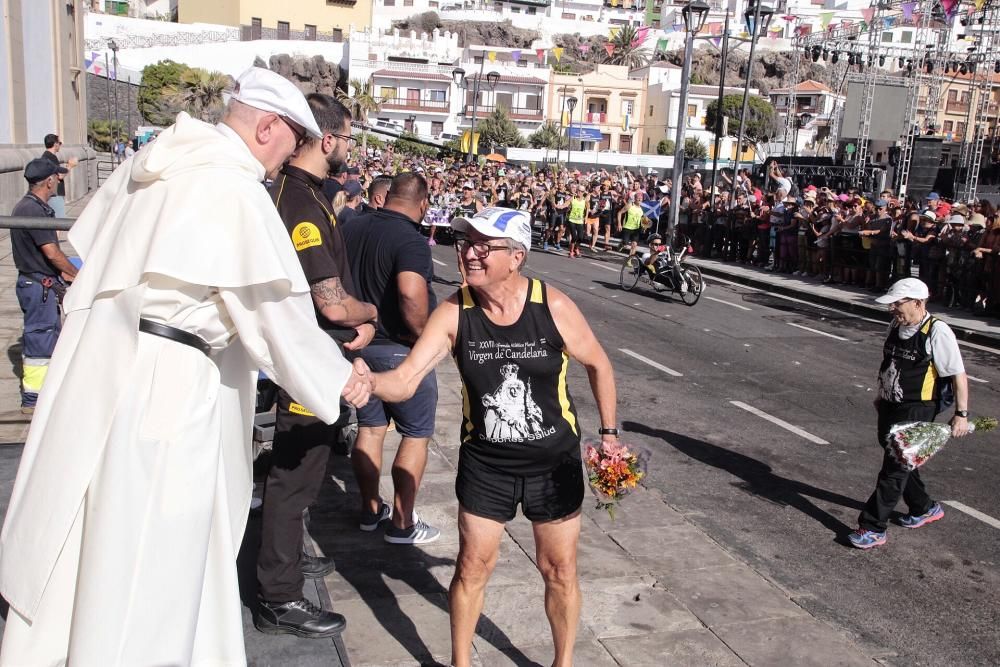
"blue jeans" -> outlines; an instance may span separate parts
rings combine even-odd
[[[49,361],[54,350],[61,328],[60,310],[55,292],[51,290],[45,295],[43,286],[35,277],[19,273],[16,285],[16,293],[24,318],[24,331],[22,345],[23,369],[21,391],[22,407],[34,407],[46,375]]]

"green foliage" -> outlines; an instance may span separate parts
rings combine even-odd
[[[509,118],[505,110],[501,108],[497,108],[477,125],[476,131],[480,134],[479,143],[479,153],[486,153],[498,147],[524,147],[526,143],[516,126]]]
[[[353,95],[349,95],[340,89],[336,89],[336,96],[349,109],[354,120],[362,122],[367,127],[370,113],[378,113],[381,109],[381,100],[374,95],[374,86],[372,80],[352,79],[350,85]],[[362,132],[361,155],[367,155],[367,149],[370,139],[367,132]]]
[[[533,148],[566,148],[568,143],[567,138],[562,135],[558,124],[551,120],[547,120],[541,127],[528,137],[528,143]]]
[[[656,153],[659,155],[674,155],[676,146],[674,140],[670,139],[663,139],[658,142],[656,149]]]
[[[707,147],[703,144],[695,137],[686,137],[684,145],[684,153],[686,158],[693,159],[705,159],[707,156]]]
[[[400,136],[394,143],[395,152],[417,157],[430,158],[436,158],[439,152],[437,148],[414,141],[415,135],[410,132],[404,132]]]
[[[760,97],[750,96],[748,100],[748,105],[744,138],[752,145],[765,142],[778,133],[778,116],[773,106],[766,100]],[[728,136],[738,136],[742,103],[742,95],[737,94],[723,96],[722,111],[723,116],[728,117]],[[718,114],[718,105],[717,100],[713,100],[706,108],[706,127],[715,133]]]
[[[461,137],[457,137],[449,140],[444,143],[444,148],[453,151],[457,153],[465,153],[462,149],[462,141]]]
[[[621,27],[610,42],[615,48],[611,55],[606,57],[604,62],[608,64],[627,66],[631,69],[647,66],[650,61],[650,50],[643,44],[637,43],[637,27],[629,25]]]
[[[231,76],[218,72],[212,72],[199,68],[189,68],[182,73],[178,84],[166,87],[162,91],[161,110],[174,114],[184,111],[194,117],[209,123],[218,123],[224,114],[225,107],[223,93],[232,83]]]
[[[125,125],[123,121],[114,122],[116,121],[99,120],[93,119],[88,122],[88,128],[87,133],[89,142],[96,151],[103,152],[111,151],[112,143],[116,137],[119,139],[125,137]]]
[[[162,94],[164,89],[179,85],[181,81],[181,75],[187,70],[189,66],[168,60],[164,60],[155,64],[147,65],[142,71],[142,84],[139,89],[137,100],[138,110],[144,121],[153,125],[164,126],[174,123],[174,117],[164,113],[161,109]]]

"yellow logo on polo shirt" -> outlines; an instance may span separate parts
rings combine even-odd
[[[292,239],[295,247],[297,251],[301,251],[307,248],[318,245],[322,243],[320,231],[316,225],[310,222],[301,222],[293,228]]]
[[[300,404],[294,402],[290,402],[288,409],[289,413],[304,416],[315,416],[313,413]]]

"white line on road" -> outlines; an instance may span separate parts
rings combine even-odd
[[[674,377],[683,377],[683,374],[628,349],[624,349],[620,348],[619,351],[625,354],[645,363]]]
[[[436,264],[442,266],[447,266],[447,264],[446,263],[435,258],[432,258],[432,261]]]
[[[970,507],[958,501],[947,500],[941,502],[981,521],[995,528],[1000,529],[1000,520],[999,520]]]
[[[751,308],[713,297],[705,295],[704,298],[711,301],[723,304],[746,311],[752,310]]]
[[[749,412],[814,443],[822,445],[828,445],[830,443],[796,426],[740,401],[730,401],[731,404]]]
[[[609,267],[602,263],[594,262],[589,262],[589,264],[608,271],[619,273],[620,269]]]
[[[967,378],[975,382],[982,383],[989,383],[989,381],[987,380],[976,377],[967,374]]]
[[[838,340],[843,341],[847,341],[848,339],[812,328],[794,323],[790,322],[786,322],[788,325],[820,335],[826,336]]]

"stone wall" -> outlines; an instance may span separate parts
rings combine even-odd
[[[138,111],[137,102],[139,86],[120,81],[109,80],[93,74],[87,74],[87,114],[88,120],[109,120],[109,93],[111,97],[110,119],[114,120],[115,105],[114,101],[116,91],[118,100],[118,119],[127,130],[127,136],[132,137],[138,126],[145,124]],[[131,115],[128,113],[131,107]]]
[[[45,149],[43,145],[0,145],[0,215],[9,215],[14,206],[27,192],[27,183],[23,176],[24,168],[29,161],[42,155]],[[87,146],[71,146],[63,145],[58,154],[61,160],[66,161],[74,156],[80,163],[65,176],[66,193],[66,202],[70,203],[85,196],[89,191],[97,188],[97,154]]]

